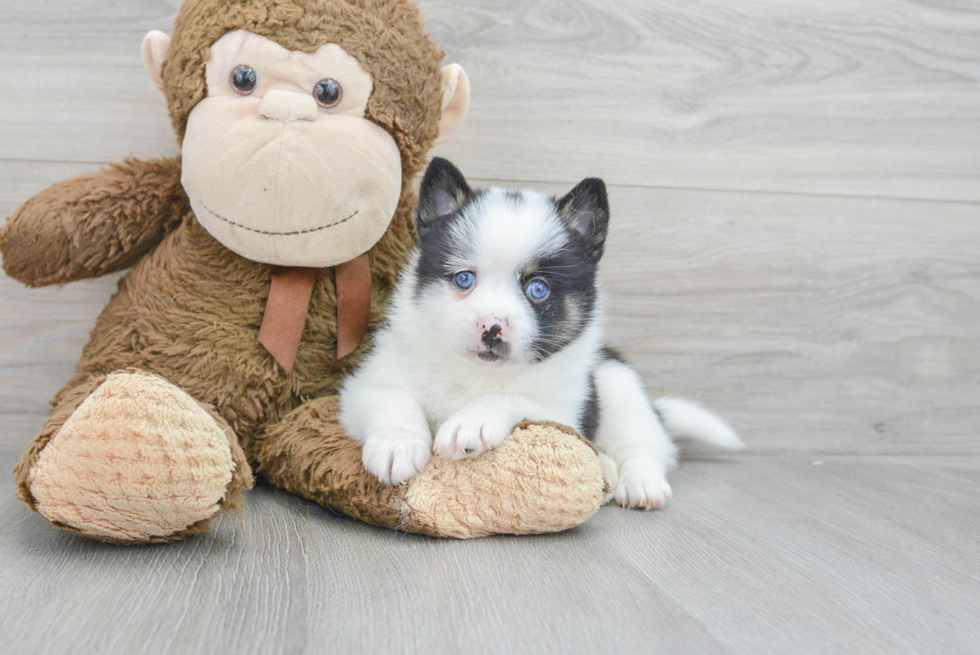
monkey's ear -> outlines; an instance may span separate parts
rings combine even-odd
[[[599,178],[587,178],[578,184],[572,191],[557,201],[558,212],[567,225],[581,238],[586,254],[592,261],[597,262],[601,259],[607,234],[610,213],[605,183]]]
[[[142,42],[141,50],[143,63],[150,77],[161,93],[165,93],[165,86],[162,78],[161,71],[164,62],[167,58],[170,50],[171,38],[163,32],[156,30],[152,30],[146,34]]]
[[[442,68],[442,111],[439,123],[439,133],[436,143],[440,142],[446,139],[465,118],[468,110],[470,95],[470,87],[468,77],[463,68],[457,64],[451,64]]]
[[[437,157],[430,162],[420,186],[418,207],[416,221],[417,228],[421,234],[439,219],[450,216],[463,206],[471,194],[471,190],[461,172],[448,160]]]

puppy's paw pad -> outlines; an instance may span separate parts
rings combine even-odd
[[[621,473],[615,496],[616,502],[624,508],[652,510],[662,507],[672,495],[671,487],[663,475],[651,472],[635,471],[625,471]]]
[[[368,438],[363,447],[362,460],[366,468],[386,485],[398,485],[412,478],[428,464],[431,454],[427,439],[422,439],[416,434],[406,434],[396,431]]]
[[[449,418],[438,430],[434,444],[435,453],[447,459],[459,460],[466,458],[475,458],[487,450],[492,450],[502,443],[511,430],[493,417],[474,411],[461,410]]]

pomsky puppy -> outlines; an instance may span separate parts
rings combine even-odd
[[[600,449],[603,472],[620,506],[651,509],[661,506],[672,493],[665,474],[677,463],[672,436],[695,438],[725,448],[740,448],[741,440],[722,420],[686,400],[664,399],[650,405],[638,375],[604,342],[602,296],[595,277],[607,235],[609,210],[604,182],[587,178],[560,200],[536,192],[495,189],[472,191],[461,173],[447,159],[433,159],[421,184],[417,218],[419,242],[397,285],[385,328],[376,333],[374,350],[344,385],[341,394],[341,422],[352,437],[362,443],[364,466],[384,483],[396,485],[409,479],[426,466],[432,453],[452,459],[474,457],[501,444],[522,419],[555,421],[574,427]]]

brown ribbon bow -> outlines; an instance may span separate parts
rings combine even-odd
[[[293,267],[274,267],[269,294],[258,337],[259,342],[268,350],[288,374],[292,373],[303,333],[318,269]],[[337,302],[337,356],[339,360],[355,350],[366,334],[370,312],[372,283],[369,260],[366,254],[334,267]]]

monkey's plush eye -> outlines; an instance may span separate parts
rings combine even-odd
[[[540,279],[534,279],[526,286],[526,293],[531,300],[535,301],[542,301],[549,295],[550,291],[547,283]]]
[[[239,65],[234,68],[231,74],[230,79],[231,85],[236,92],[242,95],[249,95],[254,91],[257,85],[257,75],[255,70],[251,67],[247,65]]]
[[[315,86],[313,92],[314,97],[320,106],[326,108],[330,108],[336,106],[340,101],[342,97],[342,87],[337,81],[331,78],[326,78],[319,81]]]
[[[460,289],[467,290],[473,287],[476,281],[476,277],[474,273],[470,271],[461,271],[455,277],[455,283]]]

